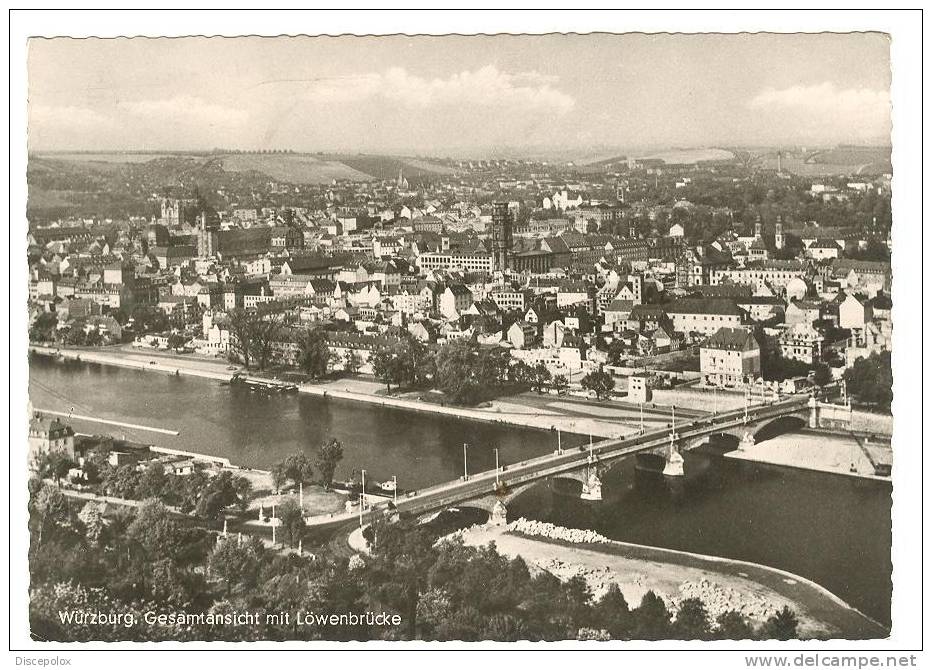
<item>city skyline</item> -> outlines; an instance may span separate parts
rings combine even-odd
[[[434,37],[376,37],[40,39],[30,41],[30,150],[206,150],[218,147],[252,150],[287,148],[299,151],[341,151],[451,155],[563,152],[570,149],[779,145],[889,144],[889,39],[881,33],[822,34],[456,36]]]

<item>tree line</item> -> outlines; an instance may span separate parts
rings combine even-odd
[[[474,549],[453,538],[438,543],[438,530],[415,520],[380,521],[370,526],[371,555],[346,558],[322,548],[316,556],[285,555],[271,550],[255,537],[217,537],[215,533],[185,526],[158,500],[147,500],[136,511],[128,507],[106,517],[97,502],[77,503],[67,499],[55,485],[35,480],[30,484],[30,628],[35,639],[51,641],[126,640],[433,640],[702,639],[791,639],[797,636],[798,617],[786,607],[757,627],[735,610],[712,617],[702,600],[688,598],[674,607],[650,591],[633,607],[615,585],[597,600],[582,577],[561,581],[548,572],[533,573],[522,559],[502,556],[493,544]],[[402,625],[383,627],[336,625],[299,627],[294,616],[288,620],[265,620],[264,613],[349,612],[383,611],[401,616]],[[234,611],[259,612],[261,622],[254,626],[226,626],[142,621],[142,612],[222,615]],[[76,609],[124,612],[138,617],[136,626],[67,624],[57,613]]]

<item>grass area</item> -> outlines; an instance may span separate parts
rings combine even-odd
[[[327,183],[334,179],[368,180],[371,176],[342,162],[305,154],[232,154],[222,157],[221,163],[224,170],[235,172],[257,171],[281,181],[308,184]]]

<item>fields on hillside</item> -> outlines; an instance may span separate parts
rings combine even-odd
[[[219,159],[224,170],[235,172],[257,171],[267,175],[275,180],[298,184],[315,184],[328,183],[334,179],[367,180],[371,178],[368,174],[359,171],[341,162],[304,154],[228,154]]]
[[[113,164],[126,163],[143,163],[153,160],[173,155],[169,153],[96,152],[35,152],[35,157],[78,162]]]
[[[692,164],[705,161],[722,161],[733,160],[735,157],[733,152],[727,150],[714,148],[701,148],[699,149],[677,149],[652,153],[645,155],[637,155],[637,158],[642,159],[661,160],[668,164]]]

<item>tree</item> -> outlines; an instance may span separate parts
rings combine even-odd
[[[689,598],[682,601],[679,606],[673,628],[674,635],[677,639],[690,640],[704,640],[710,637],[711,626],[706,608],[702,601],[697,598]]]
[[[729,610],[720,614],[716,619],[716,627],[713,632],[715,637],[719,639],[732,640],[739,640],[752,639],[754,635],[754,630],[745,617],[735,610]]]
[[[188,339],[180,333],[173,333],[169,335],[167,343],[169,348],[175,351],[181,348],[187,343]]]
[[[343,358],[343,370],[350,374],[356,374],[361,367],[363,363],[361,356],[354,350],[347,350]]]
[[[251,487],[238,482],[239,478],[234,478],[229,470],[224,470],[208,480],[207,486],[203,489],[198,498],[195,508],[195,512],[199,517],[209,520],[217,520],[229,506],[236,505],[243,511],[249,501],[245,498]]]
[[[41,342],[50,341],[54,339],[56,327],[58,323],[57,315],[53,312],[42,312],[35,320],[29,330],[29,339],[32,341]]]
[[[847,390],[861,401],[866,403],[875,404],[882,409],[889,410],[893,397],[892,389],[893,383],[891,361],[891,355],[889,351],[885,351],[878,354],[872,354],[867,358],[858,359],[844,374]]]
[[[533,383],[536,388],[536,390],[539,394],[543,393],[544,387],[552,381],[553,377],[550,371],[543,362],[538,362],[533,369]]]
[[[771,352],[767,350],[762,350],[761,361],[761,374],[764,379],[771,381],[782,381],[789,378],[805,376],[809,373],[809,367],[804,362],[790,358],[786,358],[778,351]]]
[[[473,404],[480,398],[480,393],[484,386],[492,381],[489,377],[490,368],[484,368],[478,345],[466,340],[455,340],[442,346],[437,353],[436,359],[438,388],[446,394],[453,402],[466,405]]]
[[[814,367],[813,382],[819,386],[823,386],[829,383],[834,379],[830,368],[827,364],[819,362]]]
[[[783,641],[796,639],[797,635],[798,619],[794,612],[790,610],[788,606],[784,606],[780,611],[770,616],[761,628],[760,636],[764,639],[774,639]]]
[[[274,466],[272,470],[273,484],[277,489],[281,489],[288,480],[296,484],[308,484],[312,482],[314,470],[310,460],[303,452],[290,455]]]
[[[134,465],[128,464],[108,469],[103,484],[104,491],[109,495],[125,499],[136,499],[136,492],[140,479],[140,475],[136,470]]]
[[[318,456],[315,464],[320,476],[321,482],[326,488],[330,488],[337,465],[343,459],[343,447],[341,442],[336,439],[331,439],[330,441],[321,445],[318,451]]]
[[[648,591],[643,597],[640,605],[633,613],[633,624],[632,639],[654,640],[667,639],[671,634],[671,616],[664,601],[652,591]]]
[[[39,470],[42,475],[50,477],[58,484],[68,473],[76,465],[67,453],[58,449],[52,449],[44,453],[40,460]]]
[[[262,541],[254,536],[249,536],[242,541],[229,537],[223,539],[217,543],[209,559],[209,565],[211,573],[221,578],[225,584],[228,597],[231,593],[234,587],[250,589],[257,585],[260,569],[265,551]]]
[[[606,399],[610,397],[611,393],[615,386],[615,381],[612,375],[602,369],[588,373],[581,381],[582,388],[595,392],[598,399]]]
[[[297,361],[300,368],[313,379],[318,379],[326,375],[331,362],[332,356],[324,331],[318,328],[313,328],[306,331],[298,341],[299,352]]]
[[[178,524],[172,519],[170,512],[163,503],[153,498],[142,502],[139,507],[135,517],[127,529],[126,535],[129,540],[140,546],[149,560],[157,560],[165,558],[175,559],[180,550],[178,541],[180,537]]]
[[[383,381],[390,392],[392,384],[399,387],[408,385],[415,386],[424,384],[433,373],[432,358],[424,345],[412,337],[406,337],[389,346],[382,348],[376,352],[372,359],[373,370],[377,378]]]
[[[282,531],[288,539],[290,548],[296,546],[303,537],[306,527],[303,511],[294,497],[287,497],[277,508],[277,515],[280,523],[280,527]]]
[[[631,613],[628,604],[617,583],[612,582],[600,601],[595,606],[595,620],[598,626],[608,631],[613,639],[625,639],[629,634],[632,621]]]
[[[230,311],[228,315],[228,325],[231,336],[230,341],[230,349],[231,353],[238,356],[246,368],[250,367],[251,355],[250,337],[252,333],[254,314],[242,308],[237,308]]]
[[[405,376],[403,368],[403,362],[399,357],[397,352],[391,347],[379,349],[372,357],[373,370],[376,377],[385,383],[388,391],[391,392],[392,383],[399,387]]]
[[[30,511],[30,521],[34,520],[37,527],[36,545],[40,546],[49,531],[53,531],[58,526],[66,523],[70,513],[67,501],[64,495],[58,487],[47,483],[43,483],[34,497]]]
[[[147,465],[139,479],[135,495],[139,498],[143,499],[148,498],[163,498],[167,493],[169,482],[168,477],[165,472],[164,465],[158,461],[153,461]]]
[[[228,324],[231,335],[230,345],[232,353],[241,359],[245,367],[249,367],[251,362],[255,363],[260,370],[266,367],[272,352],[272,347],[281,330],[281,325],[276,317],[275,306],[262,306],[249,310],[238,308],[234,309],[229,312]]]
[[[560,395],[564,394],[569,385],[567,377],[563,375],[556,375],[553,377],[552,384],[553,388],[558,391]]]
[[[78,516],[85,529],[85,536],[89,543],[95,546],[99,544],[104,533],[105,527],[101,505],[94,501],[89,501],[84,506]]]

